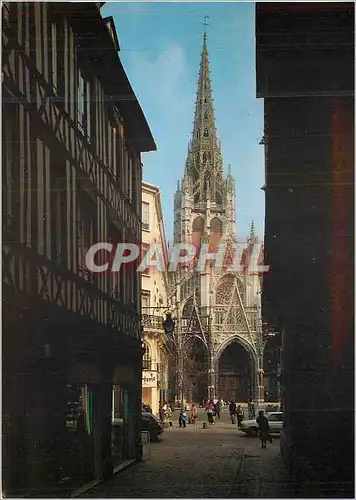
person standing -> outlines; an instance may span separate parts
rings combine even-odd
[[[211,400],[206,407],[205,410],[207,414],[209,424],[213,425],[214,424],[214,420],[213,416],[214,410],[213,400]]]
[[[198,414],[197,408],[195,404],[192,404],[191,411],[191,421],[194,425],[195,424],[197,417],[197,412]]]
[[[162,424],[164,421],[164,417],[165,413],[166,405],[164,405],[161,403],[159,407],[159,418]]]
[[[242,422],[244,418],[244,413],[242,408],[241,405],[238,405],[237,410],[237,424],[239,428]]]
[[[163,408],[164,408],[164,421],[166,425],[168,424],[171,428],[173,424],[172,421],[172,410],[169,404],[167,403],[166,403]]]
[[[232,399],[229,406],[229,411],[231,420],[234,425],[236,422],[236,417],[237,409],[236,404]]]
[[[187,413],[185,408],[183,407],[182,407],[179,414],[179,427],[186,427],[187,417]]]
[[[252,400],[251,403],[251,413],[253,420],[256,417],[255,406]]]
[[[248,403],[248,413],[249,419],[254,419],[256,415],[255,413],[255,409],[254,404],[251,398]]]
[[[268,439],[269,439],[269,424],[268,420],[264,415],[264,413],[262,409],[260,412],[259,410],[259,415],[256,420],[259,427],[259,432],[261,444],[261,448],[266,448],[266,444]]]
[[[218,400],[214,405],[214,409],[215,417],[216,415],[218,419],[220,419],[221,405],[220,401]]]

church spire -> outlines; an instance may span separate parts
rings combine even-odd
[[[200,141],[209,142],[205,139],[209,139],[210,144],[216,147],[218,146],[215,123],[215,119],[213,105],[212,89],[210,75],[209,59],[207,47],[207,36],[205,30],[203,37],[203,47],[201,57],[198,85],[195,109],[194,124],[192,139],[192,144]]]
[[[193,131],[187,161],[187,169],[194,182],[194,199],[196,203],[207,201],[207,198],[218,204],[222,203],[223,195],[222,162],[220,146],[216,133],[215,118],[213,104],[212,88],[211,84],[206,29],[203,36],[203,46],[201,56],[196,102],[195,109]]]

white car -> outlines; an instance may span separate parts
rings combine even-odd
[[[272,412],[270,413],[266,413],[265,415],[268,420],[271,434],[276,433],[281,433],[283,426],[283,412]],[[258,433],[258,425],[256,419],[249,420],[243,420],[240,425],[239,430],[245,432],[249,436],[256,436]]]

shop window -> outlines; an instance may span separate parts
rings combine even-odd
[[[145,352],[144,351],[143,362],[143,370],[147,370],[146,371],[151,369],[151,351],[150,347],[147,342],[144,342]]]
[[[78,384],[68,384],[66,388],[66,407],[64,413],[64,421],[66,434],[63,440],[67,453],[65,459],[61,464],[61,475],[68,480],[81,480],[84,478],[93,479],[94,468],[92,459],[87,455],[88,451],[93,445],[93,426],[94,418],[93,393],[88,385]]]

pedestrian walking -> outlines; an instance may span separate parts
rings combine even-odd
[[[244,414],[243,409],[240,404],[239,406],[238,404],[237,411],[237,422],[238,428],[240,427],[241,423],[242,422],[244,418]]]
[[[254,419],[256,417],[255,406],[253,402],[251,404],[251,411],[252,419]]]
[[[218,400],[214,405],[214,416],[215,416],[219,419],[220,419],[221,405],[220,401]]]
[[[169,427],[171,427],[173,426],[172,417],[172,410],[169,404],[165,404],[166,408],[165,410],[164,417],[166,424],[168,421]]]
[[[264,413],[262,409],[260,412],[259,410],[259,415],[256,420],[259,427],[259,432],[261,444],[261,448],[266,448],[267,439],[268,440],[270,440],[269,431],[269,424],[268,420],[264,415]]]
[[[237,409],[236,404],[232,399],[230,402],[229,409],[230,417],[233,425],[234,424],[236,423],[236,419]]]
[[[208,423],[212,425],[214,425],[214,415],[213,417],[214,409],[213,400],[211,400],[206,407],[205,410],[207,414],[208,419]]]
[[[164,421],[164,417],[167,404],[163,405],[162,402],[159,407],[159,418],[162,424]]]
[[[248,403],[248,413],[249,419],[254,419],[256,415],[255,412],[255,407],[253,402],[251,398]]]
[[[197,417],[198,410],[196,405],[194,404],[192,404],[191,411],[191,423],[195,424]]]
[[[187,419],[187,415],[186,408],[182,407],[179,414],[179,427],[186,427]]]

